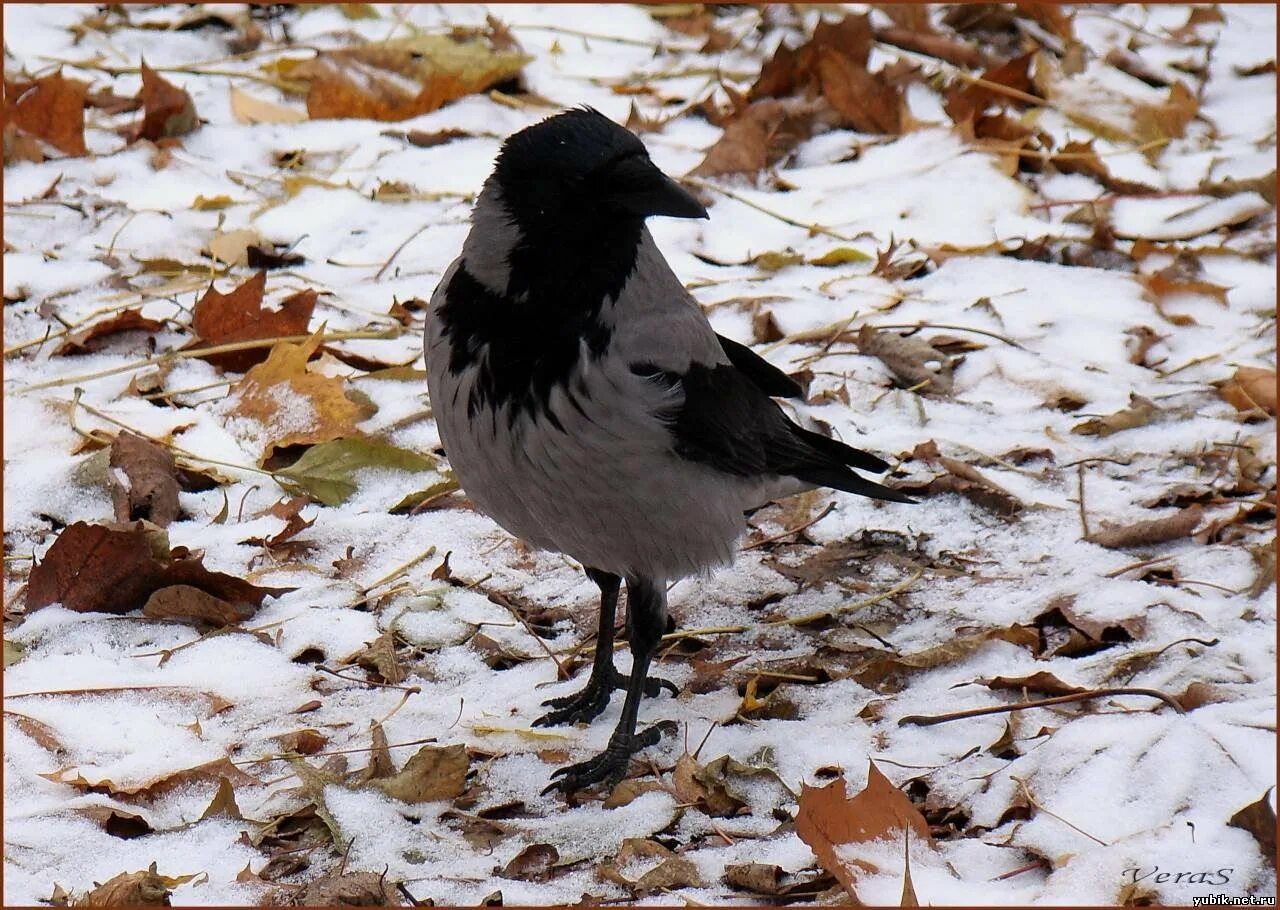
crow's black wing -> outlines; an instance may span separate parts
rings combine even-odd
[[[878,499],[912,503],[910,497],[857,475],[851,468],[880,472],[889,466],[882,459],[793,424],[751,377],[732,364],[707,365],[694,363],[683,374],[657,370],[646,364],[633,366],[633,371],[681,388],[684,401],[668,415],[676,453],[684,458],[740,477],[791,476],[816,485],[827,486]]]
[[[762,358],[747,346],[717,334],[721,347],[733,366],[742,373],[765,394],[771,397],[794,398],[802,397],[803,391],[801,387],[781,370]]]

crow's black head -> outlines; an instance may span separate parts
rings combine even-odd
[[[511,135],[504,144],[496,162],[494,178],[516,223],[529,230],[563,227],[566,220],[586,225],[603,219],[640,220],[652,215],[707,218],[705,210],[695,199],[653,165],[642,142],[634,134],[589,107],[563,112]]]

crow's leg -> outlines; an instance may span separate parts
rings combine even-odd
[[[629,614],[631,618],[630,645],[633,657],[633,664],[621,717],[605,751],[589,760],[559,769],[545,792],[557,789],[568,794],[602,781],[611,788],[625,776],[632,754],[659,741],[661,733],[674,727],[669,723],[659,724],[636,733],[637,716],[641,699],[645,693],[648,668],[666,626],[666,597],[665,584],[641,578],[627,580]]]
[[[592,720],[606,709],[615,688],[627,688],[629,677],[616,671],[613,664],[614,623],[621,579],[616,575],[587,567],[586,574],[601,590],[600,617],[596,647],[592,668],[586,687],[573,695],[545,700],[543,705],[554,709],[536,720],[533,726],[548,726]],[[679,691],[670,681],[654,678],[645,682],[644,695],[655,696],[665,688],[675,694]]]

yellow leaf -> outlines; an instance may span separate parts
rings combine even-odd
[[[361,415],[358,405],[345,396],[343,379],[308,372],[307,363],[321,343],[321,330],[299,345],[287,342],[277,343],[266,360],[251,369],[231,390],[232,413],[256,422],[265,430],[266,438],[262,457],[264,461],[278,448],[294,445],[312,444],[362,435],[355,425]]]
[[[231,205],[233,201],[229,195],[220,195],[209,197],[198,195],[193,201],[191,205],[192,209],[198,211],[207,211],[223,209]]]
[[[861,262],[872,261],[873,257],[859,250],[849,247],[837,247],[819,257],[808,261],[810,265],[825,267],[832,267],[854,262]]]
[[[308,118],[303,111],[259,99],[244,92],[233,86],[230,90],[230,108],[235,121],[244,124],[267,123],[295,123],[304,121]]]

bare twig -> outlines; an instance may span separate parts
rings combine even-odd
[[[813,526],[832,512],[837,505],[833,502],[828,504],[817,516],[797,527],[785,530],[778,534],[741,547],[741,552],[749,551],[786,538],[799,533]]]
[[[899,718],[899,726],[910,725],[929,726],[962,719],[1084,701],[1102,697],[1122,695],[1139,695],[1158,699],[1171,707],[1179,714],[1186,714],[1185,710],[1174,697],[1155,689],[1128,687],[1117,687],[1091,690],[1060,696],[1011,704],[964,710],[940,715],[910,715]]]
[[[913,575],[889,589],[874,596],[855,603],[846,605],[830,610],[814,612],[806,615],[767,622],[764,626],[800,625],[852,612],[882,601],[898,594],[910,588],[924,574],[924,569],[918,569]]]

